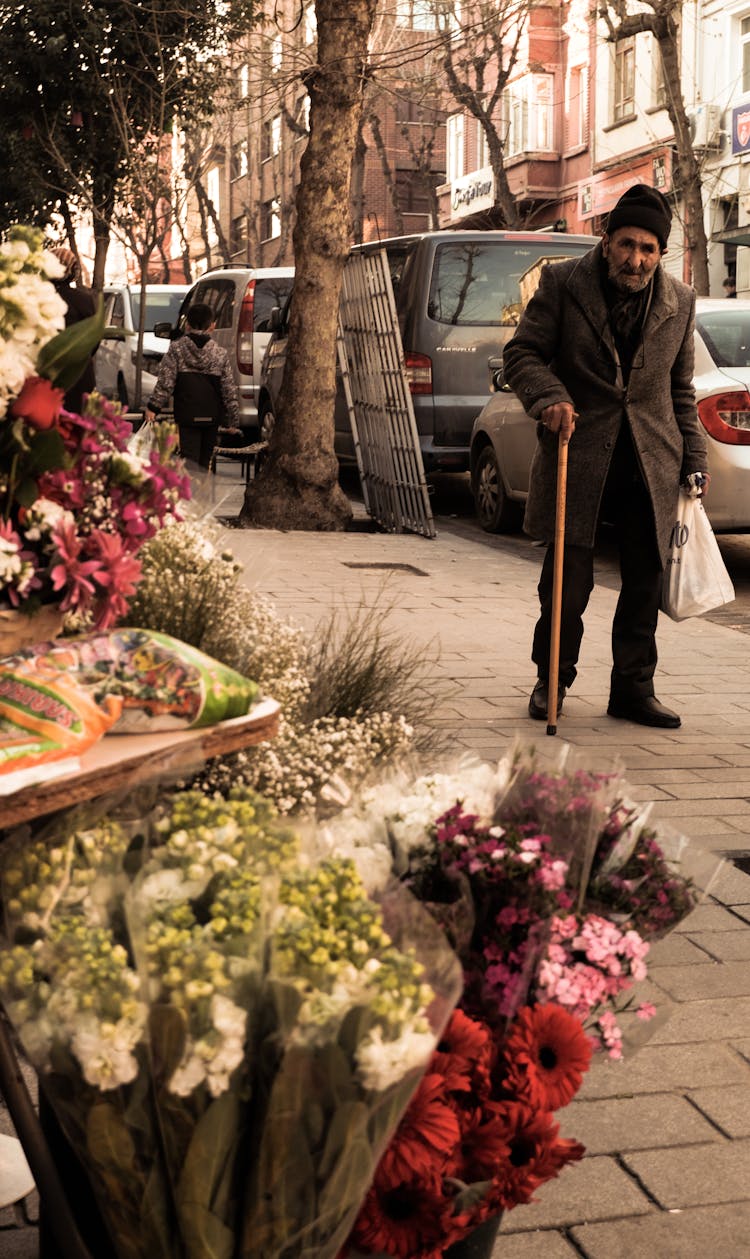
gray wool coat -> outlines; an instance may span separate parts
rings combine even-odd
[[[639,462],[650,494],[662,564],[666,562],[680,483],[689,473],[707,471],[706,445],[697,415],[692,380],[694,364],[693,332],[695,292],[657,266],[652,279],[653,292],[645,323],[643,346],[636,349],[627,389],[624,384],[611,331],[601,283],[601,243],[581,258],[544,267],[539,285],[504,352],[505,378],[532,420],[553,403],[571,402],[579,416],[569,445],[565,540],[572,545],[592,546],[607,473],[622,419],[627,416]],[[532,465],[524,528],[531,536],[550,542],[554,538],[558,436],[537,424],[538,443]]]

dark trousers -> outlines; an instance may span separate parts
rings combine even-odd
[[[211,456],[218,439],[218,420],[217,422],[197,425],[178,424],[180,452],[182,458],[196,463],[205,468],[209,467]]]
[[[651,500],[639,469],[628,426],[624,421],[617,441],[604,492],[600,517],[614,526],[619,548],[621,588],[612,628],[613,665],[610,690],[613,697],[628,699],[653,695],[657,652],[655,638],[662,587],[662,567],[657,545]],[[583,617],[594,583],[594,548],[564,545],[559,672],[560,683],[567,688],[573,683],[583,634]],[[539,583],[540,615],[534,634],[532,657],[540,677],[547,679],[549,670],[554,552],[554,545],[547,547]],[[568,486],[568,499],[575,505],[575,485]]]

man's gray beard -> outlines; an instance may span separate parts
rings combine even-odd
[[[611,260],[607,259],[609,281],[619,292],[634,295],[643,291],[651,281],[652,273],[646,277],[638,276],[632,278],[639,278],[641,281],[637,288],[622,281],[619,277],[620,269],[615,267]]]

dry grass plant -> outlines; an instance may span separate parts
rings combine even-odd
[[[448,696],[450,685],[440,681],[439,668],[440,651],[438,640],[433,639],[425,645],[409,641],[392,622],[398,597],[383,584],[369,603],[363,601],[354,609],[335,608],[313,632],[304,663],[311,688],[301,711],[302,719],[309,722],[322,717],[350,718],[387,712],[401,715],[414,730],[414,749],[421,752],[439,751],[440,735],[433,721],[436,711]]]

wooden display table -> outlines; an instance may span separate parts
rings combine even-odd
[[[280,705],[270,698],[258,703],[247,716],[235,718],[203,729],[147,735],[108,735],[80,758],[80,769],[51,780],[28,786],[0,798],[0,841],[3,829],[46,816],[76,804],[130,790],[155,779],[176,779],[195,773],[208,759],[273,739],[279,728]],[[6,1019],[0,1009],[0,1089],[37,1185],[55,1255],[67,1259],[91,1259],[91,1251],[83,1239],[49,1147],[48,1141],[25,1086]]]
[[[196,730],[145,735],[106,735],[80,758],[80,770],[23,788],[9,795],[0,795],[0,828],[5,828],[90,800],[164,776],[183,776],[196,771],[205,760],[269,740],[278,732],[279,706],[275,700],[267,699],[257,704],[248,715]]]

